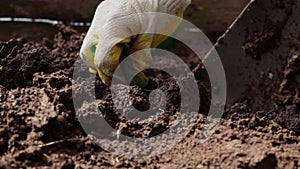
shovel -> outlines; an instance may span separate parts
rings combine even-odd
[[[223,35],[218,40],[215,47],[223,64],[227,81],[227,105],[231,105],[236,102],[244,98],[245,96],[251,98],[251,104],[254,110],[260,108],[258,105],[264,105],[264,108],[273,106],[269,100],[276,90],[272,86],[277,84],[286,64],[291,56],[291,52],[290,45],[296,35],[300,35],[300,0],[252,0],[246,7],[239,16]],[[205,58],[209,59],[210,55]],[[267,103],[260,103],[264,101]]]

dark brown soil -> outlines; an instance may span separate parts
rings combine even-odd
[[[193,55],[184,46],[177,49],[183,59],[193,69],[198,82],[202,101],[197,123],[186,138],[169,151],[159,155],[144,159],[136,159],[113,155],[105,151],[94,143],[83,130],[79,122],[80,118],[90,118],[86,121],[92,124],[99,114],[90,113],[93,107],[99,107],[106,121],[117,130],[128,136],[141,137],[149,137],[157,135],[168,128],[176,119],[176,113],[179,109],[180,95],[178,86],[172,78],[160,72],[155,71],[151,72],[152,85],[144,89],[134,86],[130,86],[130,99],[136,109],[144,111],[150,107],[148,96],[153,89],[161,89],[166,94],[167,100],[165,113],[160,112],[159,116],[143,123],[139,123],[135,120],[128,120],[116,111],[119,106],[113,107],[110,90],[97,77],[95,83],[97,100],[92,103],[80,103],[81,107],[76,117],[72,97],[72,76],[74,65],[79,56],[78,52],[84,35],[80,34],[68,27],[61,26],[53,41],[45,39],[42,43],[34,43],[21,39],[13,39],[7,42],[0,42],[0,64],[3,68],[0,73],[0,168],[44,167],[61,168],[129,168],[243,168],[247,169],[282,168],[299,168],[300,164],[300,100],[299,96],[300,88],[299,82],[295,78],[300,68],[300,56],[295,46],[300,40],[295,38],[296,43],[291,43],[291,56],[281,77],[272,90],[276,91],[270,101],[275,105],[272,111],[261,110],[253,112],[249,104],[251,97],[241,96],[241,102],[228,106],[222,120],[212,137],[205,143],[199,143],[200,131],[203,127],[209,103],[208,86],[200,80],[206,75],[205,70],[199,63],[195,63]],[[84,91],[74,91],[80,93],[91,90],[93,84],[86,80],[79,79]],[[122,103],[120,99],[124,110],[130,114],[129,102]],[[264,90],[266,83],[258,88],[256,94],[261,94],[260,90]],[[86,71],[87,67],[82,64],[82,71]],[[123,88],[124,86],[118,84],[115,88]],[[182,78],[191,78],[191,75],[187,75]],[[121,99],[123,93],[119,93]],[[101,124],[97,124],[101,130]]]

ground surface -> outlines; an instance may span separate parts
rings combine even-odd
[[[148,95],[152,89],[158,88],[165,92],[168,99],[165,113],[161,113],[158,118],[152,118],[150,122],[142,124],[124,119],[113,106],[109,89],[96,78],[96,101],[91,103],[80,103],[80,112],[75,113],[72,98],[72,75],[75,61],[79,58],[78,53],[84,35],[77,32],[67,27],[61,26],[53,41],[45,39],[41,42],[36,43],[21,39],[14,39],[0,43],[0,168],[44,167],[61,168],[90,168],[94,167],[107,168],[236,168],[253,169],[300,168],[300,82],[295,80],[300,68],[300,56],[298,46],[300,38],[297,34],[290,44],[291,56],[280,73],[280,78],[274,82],[271,78],[262,76],[260,82],[250,95],[242,96],[240,101],[232,105],[228,106],[219,125],[210,139],[204,143],[199,142],[209,102],[209,87],[200,80],[205,77],[205,70],[195,61],[195,57],[184,47],[180,47],[174,50],[194,71],[201,95],[201,103],[200,112],[196,119],[196,123],[186,138],[169,151],[146,159],[136,159],[113,155],[105,151],[92,141],[84,131],[78,120],[85,119],[87,123],[93,124],[93,119],[98,115],[94,113],[93,108],[98,107],[110,125],[123,134],[130,136],[141,137],[154,136],[169,127],[178,117],[177,113],[179,98],[178,87],[172,78],[160,72],[154,71],[149,71],[154,85],[144,89],[136,87],[130,87],[130,99],[135,107],[140,110],[146,110],[149,106]],[[256,107],[265,107],[260,105],[268,102],[271,108],[252,111],[252,95],[263,95],[265,90],[273,90],[270,100],[256,101]],[[79,79],[80,83],[78,85],[83,87],[84,91],[89,91],[93,85],[87,81]],[[132,111],[127,102],[121,102],[120,106],[130,115]],[[162,65],[171,65],[164,60],[160,60]],[[88,69],[81,65],[82,73]],[[182,79],[188,79],[191,75],[185,75]],[[75,95],[83,92],[75,89]],[[120,89],[125,86],[119,85],[115,87]],[[125,93],[118,93],[119,98]],[[125,145],[120,145],[121,150]],[[76,62],[76,66],[82,62]],[[267,98],[263,96],[259,98]]]
[[[89,111],[83,108],[79,117],[75,115],[71,97],[72,92],[71,81],[74,63],[78,58],[78,52],[83,36],[72,29],[62,27],[53,41],[45,41],[41,43],[33,43],[18,39],[14,39],[7,42],[1,42],[0,63],[3,67],[0,76],[1,91],[0,96],[0,125],[1,167],[7,168],[14,167],[18,168],[23,166],[40,167],[50,166],[72,168],[99,166],[104,168],[109,167],[138,167],[161,168],[235,168],[298,168],[300,156],[299,135],[300,131],[299,124],[299,84],[291,79],[289,75],[299,69],[299,55],[295,54],[287,64],[284,77],[278,82],[277,91],[274,95],[278,108],[273,111],[264,111],[252,112],[247,105],[247,99],[228,108],[215,133],[208,141],[203,144],[198,142],[199,134],[203,124],[203,116],[199,116],[198,123],[189,134],[189,136],[168,152],[146,159],[129,159],[112,155],[100,148],[89,139],[78,122],[81,117],[89,117]],[[124,134],[135,136],[149,136],[154,135],[165,129],[174,116],[178,105],[178,89],[172,79],[162,80],[157,77],[151,77],[162,90],[167,93],[169,100],[166,113],[151,123],[140,126],[133,122],[124,120],[121,116],[115,115],[108,89],[97,79],[96,85],[97,104],[111,125],[118,129],[121,123],[128,124],[121,129]],[[148,104],[147,95],[151,89],[142,89],[135,87],[131,87],[131,99],[137,108],[146,109]],[[182,60],[192,63],[191,55],[182,48],[177,50],[182,54]],[[196,77],[200,78],[200,68],[195,68]],[[204,93],[208,90],[199,83],[200,89]],[[82,83],[87,89],[90,85]],[[92,107],[92,105],[82,105],[86,107]],[[209,96],[201,95],[204,99]]]

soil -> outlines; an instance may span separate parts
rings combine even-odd
[[[29,42],[24,39],[13,39],[9,41],[0,43],[0,64],[2,68],[0,75],[0,168],[46,167],[59,168],[154,168],[242,168],[246,169],[283,168],[299,169],[300,163],[300,87],[299,83],[295,78],[300,70],[300,55],[296,46],[300,39],[295,37],[295,42],[291,44],[291,56],[278,82],[278,86],[274,85],[274,99],[270,100],[276,107],[271,111],[262,110],[253,112],[249,104],[251,97],[241,96],[241,101],[232,105],[228,105],[221,121],[211,138],[203,143],[198,142],[203,127],[209,103],[209,97],[210,86],[205,84],[201,79],[206,76],[205,69],[200,63],[196,63],[193,55],[184,46],[176,49],[184,61],[193,68],[195,76],[198,80],[198,85],[201,97],[201,108],[196,120],[196,124],[189,133],[187,137],[173,148],[165,153],[147,158],[131,158],[113,155],[99,147],[85,132],[79,122],[82,118],[89,119],[85,121],[92,124],[99,115],[92,112],[93,108],[98,107],[107,122],[117,131],[128,136],[139,137],[149,137],[157,135],[166,130],[176,121],[178,111],[180,107],[180,94],[178,84],[169,76],[162,72],[151,70],[147,71],[151,75],[151,85],[143,89],[136,86],[130,86],[130,101],[126,102],[122,101],[122,93],[117,93],[120,99],[120,105],[113,105],[111,90],[97,78],[94,85],[85,79],[77,79],[82,89],[73,91],[76,95],[91,90],[93,85],[96,89],[96,102],[81,102],[79,112],[75,113],[72,97],[72,81],[74,65],[80,64],[82,73],[88,69],[81,61],[76,61],[79,57],[78,53],[84,36],[69,27],[60,26],[59,31],[53,40],[45,39],[41,43]],[[129,114],[134,110],[128,106],[131,102],[136,109],[144,111],[150,108],[149,93],[155,89],[159,89],[164,92],[167,98],[166,110],[140,124],[136,119],[126,120],[125,115],[116,112],[120,107]],[[261,94],[260,90],[266,89],[264,84],[257,89],[257,95]],[[182,79],[192,78],[192,75],[184,75]],[[123,89],[124,85],[113,86],[118,89]],[[97,133],[102,131],[92,131]],[[123,144],[120,148],[124,148]]]

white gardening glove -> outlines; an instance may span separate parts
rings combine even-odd
[[[110,85],[114,73],[120,62],[121,56],[125,55],[125,57],[139,50],[151,48],[155,47],[161,43],[165,38],[164,36],[158,35],[151,36],[143,34],[131,37],[132,33],[153,29],[153,23],[142,20],[137,17],[130,17],[138,13],[151,12],[155,12],[166,13],[182,17],[182,13],[190,3],[192,0],[105,0],[98,6],[90,28],[87,33],[82,45],[80,52],[81,58],[88,63],[91,72],[98,72],[99,76],[104,83]],[[137,85],[142,86],[146,86],[148,82],[148,78],[143,74],[145,73],[138,71],[144,69],[150,63],[152,58],[150,53],[145,53],[144,56],[137,58],[136,64],[131,68],[137,70],[138,74],[132,82]],[[171,33],[175,31],[179,23],[174,23],[166,23],[165,29],[169,29]],[[126,52],[124,52],[124,48],[126,48]]]

